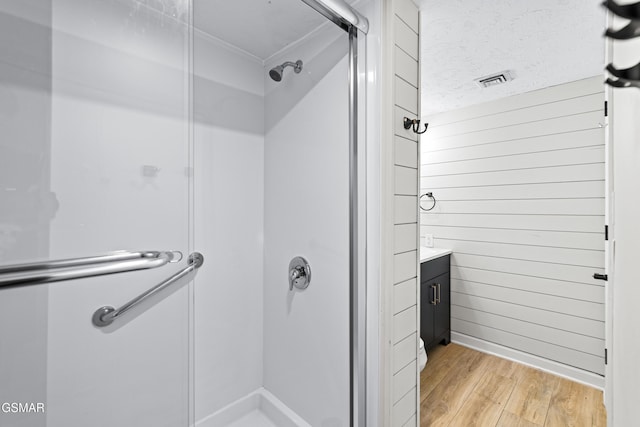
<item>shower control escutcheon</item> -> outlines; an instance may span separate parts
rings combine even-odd
[[[294,287],[301,290],[306,289],[309,285],[311,278],[311,271],[309,263],[307,262],[305,258],[299,256],[294,258],[290,261],[289,268],[289,290],[292,291]]]

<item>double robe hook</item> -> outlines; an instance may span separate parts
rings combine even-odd
[[[607,65],[606,69],[610,74],[619,80],[615,80],[608,78],[605,83],[613,87],[620,88],[633,87],[640,88],[640,62],[634,66],[626,69],[619,69],[615,68],[611,63]]]
[[[622,18],[632,20],[636,20],[640,19],[640,3],[621,5],[617,3],[613,0],[606,0],[601,4],[608,9],[613,13]]]
[[[406,117],[404,117],[404,119],[403,123],[404,129],[408,129],[406,130],[412,129],[414,133],[419,134],[424,134],[426,131],[428,127],[428,123],[427,122],[424,126],[424,130],[423,131],[419,131],[420,127],[420,120],[418,119],[410,119]]]
[[[620,5],[613,0],[605,0],[602,4],[613,13],[622,18],[630,20],[628,24],[620,30],[614,31],[607,29],[604,36],[616,40],[628,40],[633,38],[640,37],[640,2],[633,4]],[[607,71],[613,76],[618,80],[608,78],[605,83],[616,88],[626,88],[633,87],[640,88],[640,62],[636,65],[626,69],[618,69],[611,64],[606,67]]]

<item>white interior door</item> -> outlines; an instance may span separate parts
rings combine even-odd
[[[170,250],[183,252],[185,259],[156,269],[32,286],[0,288],[0,403],[0,426],[94,427],[107,426],[187,426],[190,418],[190,287],[184,282],[105,328],[98,328],[90,322],[95,309],[105,305],[120,306],[184,267],[190,250],[189,59],[188,1],[82,0],[27,0],[0,4],[0,228],[0,265],[98,255],[117,250]],[[42,404],[25,411],[24,403]]]
[[[609,89],[609,152],[610,168],[608,189],[609,193],[610,236],[609,276],[607,298],[607,335],[608,363],[606,373],[605,400],[607,407],[608,425],[615,426],[633,425],[638,423],[637,410],[637,390],[640,374],[637,363],[640,356],[640,336],[638,306],[640,291],[638,284],[638,262],[640,251],[640,228],[637,223],[640,216],[640,204],[638,196],[638,184],[640,180],[640,144],[638,140],[640,133],[640,92],[634,87]],[[635,38],[631,40],[608,40],[607,63],[612,63],[618,70],[634,67],[640,60],[640,39]],[[629,24],[628,20],[611,16],[607,25],[615,32]],[[620,4],[631,4],[637,2],[629,0],[620,0]]]

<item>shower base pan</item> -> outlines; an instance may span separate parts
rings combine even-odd
[[[291,410],[272,394],[263,388],[261,388],[242,398],[202,420],[195,424],[198,427],[312,427]]]

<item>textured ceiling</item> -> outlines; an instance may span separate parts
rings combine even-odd
[[[604,65],[604,41],[602,35],[605,25],[605,13],[598,0],[419,0],[421,12],[421,54],[422,116],[445,111],[593,76],[602,72]],[[473,80],[504,70],[510,70],[515,79],[503,85],[481,89]]]
[[[262,60],[266,59],[278,52],[291,43],[298,40],[328,20],[300,0],[193,0],[194,22],[195,27],[244,51]],[[353,4],[353,0],[346,2]]]

